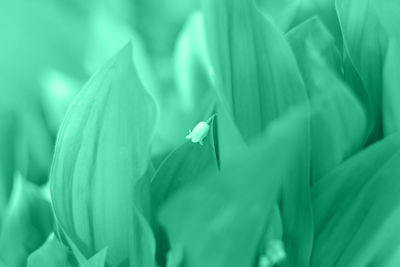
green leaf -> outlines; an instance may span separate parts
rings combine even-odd
[[[210,169],[217,170],[218,168],[217,152],[215,146],[213,134],[214,134],[216,123],[212,122],[210,126],[211,128],[205,141],[204,145],[187,141],[179,147],[166,158],[157,170],[152,180],[151,186],[152,204],[152,210],[156,212],[161,204],[165,201],[183,186],[191,183],[199,178],[202,174]]]
[[[300,12],[302,7],[302,3],[304,0],[258,0],[258,4],[260,9],[272,20],[273,20],[276,25],[284,32],[288,30]]]
[[[298,60],[300,68],[304,78],[308,94],[311,100],[312,115],[311,118],[311,154],[312,174],[313,182],[317,181],[334,168],[346,159],[362,149],[367,133],[366,115],[363,108],[347,86],[341,81],[337,75],[341,72],[340,57],[334,43],[333,37],[318,18],[315,17],[308,20],[288,33],[288,39]]]
[[[320,18],[334,39],[335,46],[342,49],[343,45],[343,41],[341,29],[335,6],[335,0],[303,0],[303,5],[309,4],[313,6],[313,15],[320,17]],[[304,21],[304,19],[299,21]]]
[[[400,59],[400,42],[390,41],[388,45],[388,50],[387,52],[383,69],[383,94],[382,98],[383,114],[383,130],[385,135],[389,135],[396,132],[400,131],[400,109],[398,104],[398,99],[400,99],[400,92],[399,88],[400,84],[400,75],[398,75],[398,71]]]
[[[106,262],[106,258],[108,250],[107,246],[106,248],[105,248],[101,250],[93,256],[86,262],[81,266],[83,267],[105,267]]]
[[[319,17],[314,16],[293,28],[285,35],[296,57],[303,78],[306,83],[306,87],[309,95],[312,95],[314,89],[308,88],[312,74],[309,73],[308,67],[312,56],[320,58],[327,66],[330,70],[335,72],[338,75],[342,75],[341,56],[334,42],[334,38],[323,23]]]
[[[162,163],[156,172],[152,180],[151,186],[152,206],[152,210],[155,215],[158,211],[160,206],[172,196],[181,188],[196,181],[202,177],[202,175],[210,170],[218,170],[218,155],[216,150],[214,137],[216,125],[216,119],[214,119],[210,126],[210,130],[203,146],[197,143],[192,143],[191,141],[187,141],[170,154]],[[158,222],[155,222],[155,227],[157,243],[157,255],[160,265],[165,265],[165,256],[168,246],[164,231],[159,227]]]
[[[209,75],[210,65],[205,47],[203,19],[201,13],[197,12],[188,17],[179,34],[175,42],[175,46],[173,52],[171,71],[172,71],[171,78],[175,85],[167,90],[162,86],[158,93],[158,100],[161,111],[160,114],[159,130],[157,132],[157,138],[153,152],[157,154],[163,153],[167,155],[177,147],[182,144],[182,139],[189,129],[196,123],[208,115],[215,106],[216,96],[211,84]]]
[[[65,247],[62,243],[58,241],[53,232],[48,238],[46,242],[38,249],[34,252],[28,257],[28,262],[27,267],[40,267],[44,266],[51,267],[67,267],[71,266],[68,260],[68,255],[69,251],[67,247]]]
[[[130,250],[130,267],[142,267],[140,266],[156,267],[156,243],[154,235],[151,227],[146,219],[138,209],[134,208],[132,215],[132,229],[130,232],[130,242],[129,246]]]
[[[19,129],[17,115],[6,103],[0,100],[0,147],[1,147],[0,152],[0,230],[4,211],[5,211],[8,201],[12,191],[13,183],[13,178],[15,170],[18,166],[17,161],[17,151],[18,133]],[[3,90],[2,92],[2,96],[7,96]],[[4,97],[4,101],[9,98]]]
[[[371,120],[372,131],[368,141],[370,143],[396,131],[395,126],[385,124],[393,122],[393,117],[400,117],[400,110],[389,101],[387,101],[387,96],[395,97],[396,93],[392,89],[397,82],[397,75],[387,74],[391,71],[386,68],[391,68],[395,67],[389,60],[394,60],[393,49],[388,57],[389,42],[393,42],[395,47],[400,45],[400,32],[398,26],[400,22],[398,14],[400,11],[400,5],[398,1],[392,0],[382,2],[373,0],[362,1],[356,0],[349,1],[337,0],[336,5],[341,26],[343,33],[346,52],[360,77],[365,93],[360,95],[360,98],[368,109]],[[384,106],[383,103],[391,105],[388,107]]]
[[[127,260],[129,255],[129,234],[131,226],[130,221],[134,206],[134,184],[145,175],[149,168],[150,148],[156,120],[156,107],[152,98],[143,86],[137,74],[137,66],[133,65],[132,52],[132,45],[128,44],[94,75],[76,97],[69,109],[59,132],[51,174],[51,194],[56,218],[61,227],[87,258],[105,247],[109,247],[107,262],[112,265],[116,265]]]
[[[397,266],[400,262],[400,258],[398,252],[400,248],[400,235],[398,230],[398,223],[400,219],[400,200],[399,196],[400,184],[400,164],[400,134],[395,134],[369,147],[342,164],[313,186],[313,205],[315,220],[315,241],[313,250],[312,265],[317,266]]]
[[[81,86],[79,82],[65,73],[59,71],[53,70],[49,70],[43,74],[40,81],[42,86],[42,89],[40,93],[41,98],[41,102],[43,109],[45,118],[48,126],[52,134],[56,135],[61,124],[68,107],[79,90]]]
[[[183,188],[168,200],[161,210],[160,219],[166,230],[171,243],[171,253],[173,254],[183,250],[182,261],[182,266],[242,266],[253,266],[258,256],[258,249],[262,240],[262,236],[273,213],[273,208],[278,199],[278,194],[285,179],[290,180],[292,175],[297,175],[297,166],[303,163],[300,159],[303,155],[303,132],[307,130],[307,116],[300,117],[292,115],[270,127],[266,135],[251,148],[245,150],[240,149],[234,154],[226,167],[219,172],[211,170],[195,182]],[[288,206],[288,201],[284,198],[281,205]],[[300,114],[306,115],[302,107]],[[302,225],[298,225],[297,233],[301,229]],[[294,201],[298,196],[291,196]],[[292,183],[293,187],[299,186]]]
[[[205,1],[204,14],[205,28],[211,60],[215,74],[215,87],[225,108],[227,108],[244,139],[248,143],[261,134],[263,129],[272,121],[296,104],[306,102],[306,92],[293,55],[286,41],[280,32],[259,11],[253,1],[241,0],[227,0],[217,1],[209,0]]]
[[[73,262],[77,264],[81,264],[86,263],[87,259],[83,254],[83,252],[79,249],[77,245],[68,235],[65,230],[63,230],[61,225],[57,222],[57,218],[55,218],[56,223],[55,226],[55,232],[59,240],[68,247],[70,248],[73,255],[74,256],[70,258]]]
[[[211,68],[208,54],[206,50],[204,27],[204,20],[202,15],[199,11],[190,15],[177,39],[174,54],[175,72],[174,72],[178,87],[181,105],[183,105],[182,109],[189,113],[198,112],[205,108],[207,112],[210,105],[205,104],[212,102],[215,96],[213,91],[211,89],[212,86],[209,74]],[[200,119],[199,117],[194,119]]]
[[[25,180],[19,174],[15,180],[12,194],[10,198],[9,203],[5,212],[0,233],[0,258],[6,266],[26,266],[28,256],[43,244],[53,228],[53,219],[50,204],[38,187]]]

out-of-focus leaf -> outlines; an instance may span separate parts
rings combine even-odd
[[[275,24],[279,26],[279,27],[283,32],[287,31],[295,20],[301,10],[303,0],[257,0],[259,7],[267,16],[273,20]]]
[[[287,255],[287,260],[279,265],[283,267],[300,266],[309,266],[309,261],[311,252],[313,237],[313,224],[310,187],[311,168],[310,149],[310,113],[309,106],[305,105],[292,111],[304,116],[297,121],[287,122],[289,124],[284,127],[288,131],[287,135],[294,130],[296,134],[298,144],[294,145],[295,152],[293,152],[296,159],[291,162],[286,164],[289,174],[283,177],[283,185],[281,197],[278,203],[281,211],[283,234],[283,240]],[[271,149],[271,150],[276,156],[277,149]],[[271,137],[275,142],[277,138]],[[279,221],[279,217],[274,219]],[[280,144],[284,147],[287,145]]]
[[[157,170],[153,178],[151,186],[152,206],[153,213],[156,214],[160,206],[179,189],[192,183],[200,178],[211,169],[212,170],[218,170],[218,156],[214,138],[216,123],[215,118],[209,128],[211,128],[203,146],[199,144],[188,141],[180,146],[165,159]],[[168,246],[163,230],[159,227],[157,221],[155,224],[157,243],[157,254],[160,265],[165,265],[165,256]]]
[[[342,50],[343,45],[343,41],[342,34],[338,17],[335,6],[335,0],[303,0],[303,5],[312,5],[313,11],[313,15],[319,16],[322,21],[329,31],[332,36],[334,40],[335,46]]]
[[[211,82],[209,76],[210,67],[211,67],[205,45],[204,34],[203,18],[201,13],[196,12],[189,17],[180,35],[177,40],[176,47],[174,52],[175,64],[175,75],[184,111],[191,114],[192,112],[204,108],[206,102],[211,102],[215,94],[211,94]],[[206,105],[207,110],[210,105]]]
[[[206,1],[205,8],[205,20],[208,46],[215,73],[216,88],[224,105],[229,113],[228,117],[224,110],[218,112],[221,119],[219,131],[220,135],[221,168],[224,169],[227,155],[232,154],[235,146],[244,147],[260,134],[269,123],[291,108],[298,104],[307,102],[306,91],[295,59],[290,48],[281,33],[260,13],[252,1],[234,0],[236,1]],[[290,267],[296,264],[300,266],[308,266],[312,243],[312,218],[309,188],[310,184],[309,161],[310,154],[308,122],[305,120],[302,143],[302,155],[298,160],[298,165],[290,178],[284,180],[281,209],[283,228],[283,238],[288,251],[288,259],[285,264]],[[236,135],[234,130],[227,130],[234,128],[230,122],[233,118],[243,138]]]
[[[317,181],[347,158],[359,151],[363,147],[366,134],[367,134],[366,117],[363,108],[351,93],[349,89],[332,72],[340,73],[340,59],[332,37],[318,18],[314,17],[295,28],[288,34],[288,39],[298,60],[300,68],[304,78],[308,94],[311,100],[312,113],[311,120],[311,155],[312,173],[313,181]]]
[[[314,185],[313,190],[313,207],[315,215],[315,226],[316,230],[312,261],[312,266],[353,266],[357,267],[366,266],[397,266],[400,262],[400,257],[398,253],[400,246],[400,237],[398,229],[398,224],[400,217],[400,179],[400,134],[394,134],[371,146],[345,162]]]
[[[92,4],[89,20],[89,36],[87,44],[89,49],[85,59],[85,69],[88,74],[92,74],[111,58],[117,50],[127,42],[130,40],[134,32],[127,22],[120,18],[121,17],[114,16],[113,12],[110,12],[110,6],[101,1],[97,3]]]
[[[128,44],[94,75],[77,96],[70,107],[59,133],[51,174],[51,193],[56,217],[61,227],[77,246],[87,259],[98,250],[108,246],[107,263],[113,265],[128,261],[131,223],[131,216],[134,206],[134,184],[146,174],[149,167],[150,147],[156,120],[156,108],[153,100],[142,84],[132,60],[132,45]]]
[[[135,207],[132,213],[132,226],[130,240],[130,260],[129,258],[130,267],[139,267],[143,266],[156,267],[156,243],[154,235],[150,226],[147,219],[143,216],[139,209]]]
[[[4,153],[0,162],[0,173],[4,171],[5,179],[11,181],[15,171],[21,172],[24,177],[30,181],[38,185],[43,185],[47,180],[51,161],[53,146],[53,138],[47,126],[38,95],[29,90],[25,90],[12,81],[0,76],[0,91],[1,97],[0,104],[1,134],[3,139],[9,135],[4,141],[0,154]],[[10,190],[10,187],[5,184],[4,190]],[[2,196],[7,197],[7,192]]]
[[[83,252],[79,249],[77,245],[68,235],[65,230],[63,230],[61,225],[56,220],[55,223],[55,228],[56,228],[55,232],[60,241],[64,244],[71,249],[72,255],[70,258],[71,262],[73,262],[75,267],[76,264],[77,265],[85,263],[87,259],[83,254]]]
[[[205,1],[204,16],[206,34],[211,61],[215,72],[215,86],[224,105],[229,111],[244,138],[247,143],[261,134],[262,130],[273,120],[294,105],[306,102],[306,92],[294,57],[286,41],[278,30],[259,11],[255,5],[254,1],[238,0],[229,0],[217,1],[209,0]]]
[[[0,35],[2,38],[0,53],[0,73],[5,74],[22,85],[24,90],[29,91],[38,89],[38,79],[44,70],[53,68],[61,70],[75,76],[82,77],[83,73],[83,68],[82,59],[86,49],[85,45],[87,32],[87,15],[83,12],[77,12],[69,7],[66,1],[53,1],[45,0],[30,2],[17,0],[15,1],[0,1]]]
[[[152,58],[156,61],[168,56],[173,46],[180,28],[184,23],[189,14],[190,14],[199,6],[200,0],[136,0],[133,2],[134,10],[134,24],[138,32],[145,42],[146,46],[149,51]],[[167,69],[160,70],[164,72],[168,72],[168,66],[163,66]]]
[[[21,125],[23,147],[25,151],[23,156],[25,161],[22,165],[20,170],[28,180],[38,185],[44,185],[48,180],[48,176],[52,158],[54,142],[53,134],[48,127],[45,117],[39,105],[37,106],[28,106],[23,110]]]
[[[286,36],[296,57],[302,75],[306,83],[311,79],[308,69],[310,62],[310,57],[312,56],[321,58],[330,70],[335,72],[338,75],[342,75],[341,56],[336,46],[335,45],[333,37],[327,29],[319,17],[314,16],[289,31]],[[307,83],[306,87],[310,96],[312,96],[313,90],[309,88]]]
[[[177,190],[183,186],[189,184],[198,179],[202,174],[210,169],[217,170],[218,168],[217,152],[215,147],[213,134],[214,132],[215,123],[212,123],[207,139],[205,141],[204,145],[202,145],[188,141],[183,144],[168,156],[163,162],[154,175],[151,186],[152,204],[152,210],[156,211],[163,202]]]
[[[210,65],[206,51],[204,38],[203,25],[203,19],[201,14],[197,12],[191,15],[187,20],[176,41],[173,54],[172,82],[174,86],[171,88],[161,88],[157,93],[157,99],[161,110],[159,128],[157,132],[154,150],[155,155],[172,151],[182,143],[182,139],[187,132],[194,124],[202,119],[209,114],[214,107],[216,98],[215,92],[212,88],[210,79],[208,75]]]
[[[7,204],[12,191],[14,173],[18,165],[17,160],[17,150],[18,134],[20,131],[20,127],[18,118],[16,112],[6,103],[7,99],[7,95],[2,91],[2,96],[0,99],[0,229],[1,231],[2,216]]]
[[[336,5],[341,26],[343,32],[345,48],[347,53],[357,72],[360,76],[366,95],[361,95],[360,97],[369,109],[369,115],[371,118],[372,131],[368,141],[368,144],[380,139],[384,135],[391,134],[394,130],[392,125],[385,125],[384,122],[391,123],[393,116],[400,117],[400,110],[396,107],[391,106],[387,107],[383,106],[383,102],[386,104],[393,104],[383,100],[382,94],[387,100],[387,94],[394,94],[392,89],[397,80],[396,76],[388,78],[389,66],[393,66],[388,56],[389,42],[395,43],[395,46],[399,46],[400,42],[399,20],[400,4],[397,0],[381,1],[370,0],[364,1],[354,0],[348,1],[337,0]],[[391,84],[387,89],[386,84]],[[389,63],[384,62],[389,59]]]
[[[221,172],[211,171],[196,182],[182,189],[168,200],[161,210],[160,219],[166,230],[171,242],[171,253],[183,249],[182,266],[253,266],[258,257],[258,251],[267,222],[271,217],[273,207],[277,200],[283,179],[290,181],[292,175],[297,175],[299,162],[304,163],[298,158],[303,156],[303,141],[304,133],[307,129],[307,116],[296,116],[292,115],[272,125],[265,136],[251,148],[237,151],[228,165]],[[289,199],[283,198],[282,205],[287,205]],[[301,109],[300,113],[304,115],[305,110]],[[307,170],[307,166],[302,166]]]
[[[51,234],[43,245],[29,256],[27,266],[30,267],[44,267],[42,266],[51,267],[67,267],[71,266],[68,260],[68,255],[69,251],[67,247],[65,247],[62,243],[58,241],[54,234]]]
[[[400,131],[400,107],[399,103],[400,97],[400,75],[398,74],[400,58],[400,39],[399,42],[391,41],[389,42],[383,70],[383,94],[382,98],[383,116],[383,131],[385,135],[389,135],[396,132]]]
[[[43,74],[41,78],[42,91],[41,92],[41,97],[44,115],[47,122],[49,128],[52,132],[52,134],[56,135],[59,127],[70,103],[71,103],[74,97],[80,89],[80,83],[71,77],[61,72],[54,70],[49,70]]]
[[[107,246],[106,248],[105,248],[101,250],[93,256],[86,262],[81,266],[83,267],[105,267],[106,262],[106,258],[108,250]]]
[[[36,186],[25,180],[19,174],[15,180],[13,191],[4,215],[2,227],[0,234],[0,258],[6,266],[26,266],[28,256],[40,246],[44,243],[47,237],[52,230],[53,224],[53,220],[50,203],[45,199],[40,190]]]

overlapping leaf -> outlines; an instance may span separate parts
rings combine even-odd
[[[182,254],[181,266],[252,266],[257,259],[261,239],[268,221],[271,217],[273,207],[277,200],[282,183],[282,179],[288,179],[297,168],[299,152],[302,155],[302,132],[307,129],[303,121],[306,117],[292,116],[270,129],[261,142],[255,144],[253,148],[246,150],[239,150],[228,166],[220,172],[212,171],[196,182],[184,188],[171,198],[163,208],[160,217],[171,241],[171,259],[175,253]]]
[[[267,16],[271,18],[280,29],[285,32],[290,28],[295,21],[298,15],[301,11],[305,1],[301,0],[287,0],[283,1],[279,0],[259,0],[255,2],[257,2],[261,11],[265,12]]]
[[[17,176],[11,197],[6,211],[4,215],[2,227],[0,233],[0,260],[7,266],[12,266],[19,267],[26,266],[28,256],[45,242],[53,227],[53,219],[50,204],[45,198],[41,191],[36,186],[25,180],[21,176]]]
[[[14,172],[17,167],[17,150],[18,134],[16,134],[19,130],[19,122],[17,116],[13,110],[9,108],[1,100],[0,105],[0,147],[1,145],[0,154],[0,230],[1,228],[2,215],[5,210],[10,196],[12,191],[13,181]]]
[[[367,132],[366,119],[364,109],[351,93],[349,88],[340,81],[339,77],[341,70],[340,56],[335,46],[333,38],[318,18],[314,17],[295,28],[288,35],[288,39],[294,51],[306,84],[307,91],[312,103],[311,132],[311,155],[312,173],[313,181],[316,181],[339,164],[350,156],[362,149]],[[336,102],[331,100],[336,98]]]
[[[215,75],[216,88],[224,105],[229,111],[244,138],[247,143],[259,135],[266,126],[293,105],[306,102],[306,93],[295,60],[289,47],[282,35],[259,11],[253,1],[237,0],[229,0],[217,1],[207,0],[204,6],[204,17],[207,43]]]
[[[210,130],[203,146],[199,144],[188,141],[180,146],[165,159],[156,172],[153,178],[151,186],[152,206],[152,210],[155,215],[158,211],[160,206],[178,191],[179,189],[192,183],[203,177],[203,175],[211,170],[218,171],[218,151],[216,150],[217,142],[214,137],[216,126],[216,119],[214,119],[211,125],[211,130]],[[157,251],[158,261],[162,263],[165,262],[165,254],[168,248],[168,243],[163,230],[159,227],[158,222],[155,222],[156,235],[157,241]]]
[[[390,61],[398,59],[399,55],[396,51],[400,44],[400,32],[398,26],[400,22],[399,16],[397,15],[400,10],[400,3],[394,0],[384,1],[377,1],[373,0],[363,1],[353,0],[349,1],[337,0],[336,5],[344,38],[345,47],[349,57],[361,79],[362,84],[365,91],[360,97],[369,109],[369,114],[372,119],[371,123],[372,131],[368,141],[371,143],[379,139],[384,135],[391,134],[398,129],[391,123],[398,120],[400,112],[397,107],[389,99],[397,95],[396,85],[397,81],[396,75],[390,74],[394,72],[393,68],[397,68]],[[392,48],[389,48],[389,43],[391,43]]]
[[[176,40],[171,65],[171,87],[161,86],[158,92],[158,101],[161,111],[159,128],[155,145],[154,153],[169,153],[182,143],[182,138],[193,125],[209,114],[215,105],[215,92],[212,88],[210,79],[208,75],[210,67],[205,47],[203,24],[203,19],[201,13],[197,12],[190,15],[187,19]]]
[[[400,173],[400,134],[394,134],[373,145],[345,162],[314,185],[313,190],[313,203],[315,218],[316,237],[313,251],[312,264],[316,266],[397,266],[400,262],[400,258],[398,252],[400,248],[400,236],[398,230],[398,224],[400,217],[399,195],[400,185],[399,181]]]
[[[128,262],[129,244],[135,240],[130,240],[131,216],[135,209],[134,198],[134,185],[149,171],[150,145],[155,125],[156,111],[154,101],[143,86],[137,74],[136,66],[132,64],[132,46],[128,44],[92,77],[76,98],[70,107],[59,133],[51,174],[51,193],[56,217],[61,227],[76,245],[86,258],[108,246],[107,262],[113,266]],[[141,224],[134,227],[146,227]]]
[[[71,266],[68,259],[68,255],[69,251],[68,248],[58,241],[54,234],[51,234],[43,245],[29,256],[27,266],[30,267],[40,267],[44,266],[51,267],[67,267]]]
[[[101,250],[93,256],[86,262],[81,266],[83,267],[105,267],[106,262],[106,258],[108,250],[108,248],[105,248]]]

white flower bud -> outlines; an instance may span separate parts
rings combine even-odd
[[[192,139],[190,140],[194,143],[200,143],[200,145],[203,145],[203,140],[208,134],[210,128],[209,124],[203,121],[201,121],[194,127],[192,131],[189,131],[189,133],[186,137],[186,139]]]

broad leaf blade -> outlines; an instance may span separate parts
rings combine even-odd
[[[334,44],[334,39],[319,19],[315,16],[292,30],[287,36],[299,63],[300,68],[303,75],[309,97],[310,97],[312,110],[311,123],[311,158],[313,183],[317,181],[342,162],[349,157],[362,149],[367,132],[366,116],[363,108],[350,91],[350,90],[340,79],[338,75],[341,71],[340,56]]]
[[[82,252],[87,259],[97,251],[108,246],[108,262],[115,265],[127,259],[129,254],[128,250],[130,221],[130,215],[133,209],[134,185],[147,171],[150,155],[150,144],[153,134],[156,116],[156,108],[153,100],[142,84],[137,74],[136,66],[132,64],[132,48],[130,44],[125,47],[96,73],[77,96],[70,107],[59,133],[51,174],[51,190],[55,213],[59,223]]]
[[[51,267],[67,267],[71,266],[68,260],[68,256],[69,252],[68,248],[64,246],[61,242],[58,241],[54,234],[51,234],[43,245],[29,256],[27,267],[40,267],[44,266]]]
[[[396,252],[400,249],[400,236],[397,230],[400,216],[399,196],[400,184],[398,177],[400,177],[400,134],[395,134],[380,141],[351,158],[329,174],[313,187],[313,204],[315,216],[316,236],[313,252],[312,264],[316,266],[322,265],[327,266],[393,266],[389,262],[399,262],[400,258]]]
[[[371,120],[372,131],[369,137],[368,144],[378,140],[384,136],[393,132],[392,125],[384,125],[384,121],[390,123],[395,109],[396,118],[400,112],[395,107],[391,106],[387,109],[383,104],[383,96],[387,97],[387,90],[392,91],[393,85],[397,83],[396,76],[388,77],[388,71],[383,68],[389,68],[390,62],[386,64],[385,60],[391,60],[388,56],[389,42],[394,42],[396,46],[399,46],[400,38],[400,32],[398,26],[400,22],[398,14],[400,10],[400,5],[398,1],[392,0],[382,2],[373,0],[362,1],[356,0],[349,1],[343,0],[337,0],[336,6],[344,38],[345,50],[349,57],[361,79],[365,92],[361,92],[360,97],[368,109]],[[393,104],[385,98],[386,104]],[[384,87],[390,83],[389,88]],[[389,118],[386,118],[388,112]]]
[[[187,141],[170,154],[162,163],[156,172],[152,180],[151,187],[151,198],[152,210],[155,215],[158,211],[160,206],[178,191],[182,188],[198,180],[206,173],[210,170],[218,170],[218,155],[215,146],[214,134],[216,129],[216,119],[214,119],[210,126],[210,130],[204,142],[203,146],[197,143],[192,143],[191,141]],[[158,261],[165,264],[165,257],[168,246],[164,231],[160,227],[156,220],[154,227],[156,232]]]
[[[27,181],[20,176],[16,177],[15,182],[10,200],[4,215],[2,227],[0,233],[0,259],[8,266],[26,266],[28,256],[42,245],[52,230],[53,226],[53,220],[50,203],[47,200],[37,186]]]
[[[106,258],[108,250],[107,246],[106,248],[105,248],[101,250],[93,256],[86,262],[81,266],[83,267],[105,267],[106,262]]]
[[[282,183],[282,179],[288,179],[292,174],[292,167],[297,165],[297,157],[301,151],[303,134],[299,134],[304,128],[304,118],[291,117],[287,120],[270,129],[264,139],[250,149],[237,151],[229,165],[220,173],[215,171],[205,175],[203,179],[184,188],[171,198],[161,210],[160,219],[167,232],[171,242],[171,254],[183,250],[182,262],[184,266],[252,266],[257,257],[262,235],[272,214],[273,207],[277,200]]]
[[[204,6],[204,18],[207,43],[213,68],[215,73],[216,89],[224,106],[230,113],[244,139],[248,143],[261,134],[267,125],[286,111],[292,106],[306,101],[306,94],[296,62],[288,45],[279,30],[275,28],[269,20],[260,13],[253,1],[237,0],[227,0],[219,1],[207,0]]]

